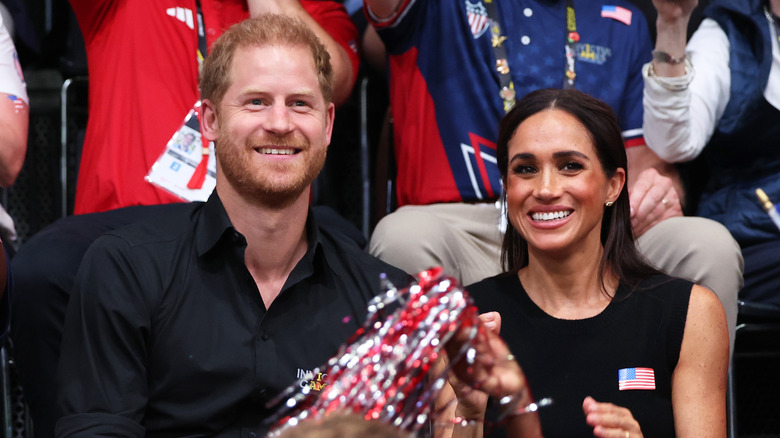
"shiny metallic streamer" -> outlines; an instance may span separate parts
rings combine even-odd
[[[477,310],[468,294],[457,285],[455,279],[442,275],[441,267],[418,273],[415,282],[400,291],[385,277],[381,278],[383,291],[369,303],[366,322],[328,363],[312,372],[316,375],[321,372],[327,374],[327,386],[319,392],[293,384],[267,405],[278,410],[267,422],[270,427],[270,436],[275,436],[305,420],[319,419],[335,411],[360,415],[369,420],[379,420],[410,432],[418,432],[437,414],[432,410],[433,401],[446,382],[447,369],[437,375],[429,375],[432,365],[443,352],[442,348],[460,329],[467,328],[469,335],[453,362],[460,357],[472,357],[475,351],[473,344],[479,327]]]

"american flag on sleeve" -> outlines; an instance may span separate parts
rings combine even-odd
[[[636,367],[638,368],[628,368],[620,369],[618,379],[619,390],[655,390],[655,385],[654,370],[651,368]]]
[[[601,17],[611,18],[619,21],[627,25],[631,25],[632,11],[628,9],[619,6],[609,5],[603,5],[601,11]]]

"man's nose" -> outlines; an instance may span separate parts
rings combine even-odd
[[[267,118],[265,122],[265,128],[269,131],[279,133],[285,133],[292,130],[292,125],[290,115],[290,110],[285,104],[274,104],[269,110],[267,114]]]

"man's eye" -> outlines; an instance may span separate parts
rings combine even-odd
[[[262,105],[263,103],[264,102],[260,99],[251,99],[249,103],[252,105]]]
[[[304,107],[308,105],[305,101],[299,100],[298,100],[293,103],[293,106],[300,107]]]

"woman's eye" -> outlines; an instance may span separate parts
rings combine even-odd
[[[519,165],[514,167],[513,172],[517,174],[530,174],[535,172],[535,168],[533,166],[527,165]]]
[[[569,162],[565,164],[564,163],[563,170],[572,171],[578,171],[584,169],[584,167],[581,163],[577,162]]]

